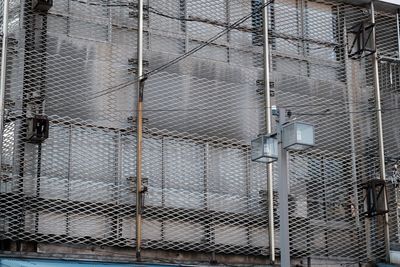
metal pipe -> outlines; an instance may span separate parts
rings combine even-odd
[[[398,48],[398,57],[400,60],[400,9],[398,9],[396,14],[396,18],[397,32]]]
[[[263,26],[264,44],[263,48],[264,62],[264,83],[265,105],[265,119],[266,133],[269,134],[272,132],[271,91],[270,88],[270,61],[269,38],[269,29],[268,25],[269,20],[268,11],[268,5],[267,7],[268,0],[264,0],[263,3],[265,6],[263,9]],[[271,263],[274,264],[275,262],[275,241],[274,234],[275,236],[274,221],[273,192],[273,175],[272,164],[267,164],[267,185],[268,225],[269,235],[270,257]]]
[[[6,82],[7,62],[7,58],[8,36],[8,20],[9,4],[9,0],[5,0],[3,6],[3,27],[2,50],[1,60],[0,81],[0,168],[1,170],[2,162],[3,141],[4,123],[4,118],[5,98]]]
[[[68,153],[67,181],[67,200],[70,201],[71,199],[71,183],[72,163],[72,150],[73,130],[73,125],[69,125],[68,134]],[[66,214],[66,234],[69,235],[70,235],[70,231],[71,225],[70,227],[71,222],[70,218],[70,214],[68,211]]]
[[[375,51],[372,55],[373,73],[375,93],[376,110],[377,128],[378,139],[379,151],[380,175],[380,179],[386,181],[385,166],[384,144],[383,133],[382,113],[381,100],[379,80],[379,71],[377,51],[376,40],[376,29],[374,26],[372,31],[373,49]],[[384,218],[384,227],[385,243],[386,257],[389,261],[390,242],[389,229],[389,220],[388,215],[389,214],[385,213]],[[375,24],[375,12],[374,1],[371,1],[371,20],[372,24]],[[387,210],[387,194],[385,189],[384,192],[384,209]]]
[[[142,180],[142,146],[143,124],[143,92],[144,88],[143,69],[143,0],[138,0],[138,27],[137,50],[137,70],[138,84],[137,115],[136,119],[137,129],[137,141],[136,152],[137,156],[136,169],[136,259],[141,262],[141,253],[142,231],[142,195],[143,191]]]
[[[288,169],[288,152],[283,148],[282,139],[282,128],[286,121],[286,109],[279,109],[278,139],[278,149],[279,153],[278,157],[279,171],[279,204],[280,226],[280,255],[281,267],[286,267],[290,266],[290,253],[289,230],[288,200],[289,192]]]

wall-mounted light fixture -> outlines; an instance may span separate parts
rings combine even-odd
[[[315,145],[314,130],[314,126],[313,125],[297,121],[286,123],[286,117],[289,112],[287,113],[285,109],[280,109],[273,115],[279,115],[279,120],[277,129],[277,133],[269,135],[263,135],[251,141],[251,159],[256,162],[271,163],[278,160],[279,170],[279,210],[280,224],[281,266],[284,267],[290,266],[289,224],[288,205],[289,190],[288,153],[289,150],[299,151],[307,149]]]
[[[265,163],[270,163],[278,160],[278,144],[277,135],[275,134],[273,135],[262,135],[258,137],[258,138],[251,141],[251,157],[252,161],[260,162]]]
[[[292,122],[282,126],[282,138],[283,148],[289,150],[293,150],[298,151],[307,149],[315,145],[314,136],[314,126],[306,123],[300,122]]]

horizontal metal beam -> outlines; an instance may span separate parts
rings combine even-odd
[[[400,64],[400,58],[388,57],[384,56],[380,56],[379,55],[378,60],[382,62],[382,61],[387,62],[393,63]]]

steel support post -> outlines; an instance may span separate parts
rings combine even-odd
[[[270,134],[272,130],[271,100],[270,79],[270,61],[269,38],[269,28],[268,5],[267,7],[268,0],[264,0],[263,3],[265,6],[263,9],[263,26],[264,44],[263,48],[264,60],[264,83],[265,105],[265,121],[266,133]],[[273,194],[273,178],[272,163],[267,164],[267,188],[268,208],[268,219],[270,255],[270,258],[272,265],[275,261],[275,242],[274,217]]]
[[[377,122],[378,148],[379,148],[378,155],[379,153],[380,173],[380,179],[386,181],[385,164],[384,146],[383,131],[382,114],[381,99],[379,79],[379,69],[377,52],[376,37],[376,27],[373,27],[372,33],[373,47],[375,51],[372,55],[373,75],[375,94],[376,116]],[[385,243],[386,259],[389,260],[390,243],[389,226],[389,220],[387,212],[384,216],[384,227]],[[374,1],[371,1],[371,23],[375,25],[375,12]],[[387,210],[387,193],[384,189],[384,209]]]
[[[142,145],[143,123],[143,97],[144,91],[143,64],[143,0],[138,0],[138,27],[137,50],[137,75],[138,79],[137,114],[136,118],[137,142],[136,151],[137,155],[136,170],[136,257],[139,262],[141,259],[141,253],[142,231],[142,196],[143,191],[142,178]]]
[[[290,253],[289,230],[288,200],[289,192],[288,165],[288,152],[283,148],[282,139],[282,128],[286,121],[286,109],[279,109],[278,139],[278,148],[279,182],[279,205],[280,227],[280,253],[281,267],[290,267]]]
[[[7,59],[8,37],[8,20],[9,4],[9,0],[3,0],[3,27],[2,48],[0,78],[0,168],[1,170],[2,162],[3,140],[4,125],[4,121],[5,95],[6,82],[7,64]]]

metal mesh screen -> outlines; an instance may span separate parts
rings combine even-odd
[[[311,255],[325,257],[331,256],[346,259],[351,263],[355,258],[359,260],[384,258],[384,228],[383,217],[368,218],[365,213],[365,194],[363,183],[374,178],[379,178],[378,151],[375,112],[375,99],[373,85],[373,67],[371,57],[364,54],[358,58],[349,58],[351,46],[351,31],[362,22],[370,21],[369,11],[357,7],[318,3],[303,3],[301,14],[305,25],[295,26],[291,30],[299,37],[298,41],[287,42],[282,50],[287,52],[290,46],[301,56],[298,60],[290,59],[290,67],[294,68],[299,77],[291,77],[292,82],[280,87],[282,92],[278,89],[277,102],[292,105],[298,119],[314,123],[316,130],[317,148],[305,153],[291,153],[289,210],[291,227],[291,248],[295,255],[304,256]],[[377,21],[377,44],[379,53],[394,53],[393,36],[379,30],[383,28],[396,31],[396,21],[392,15],[379,14]],[[275,62],[279,71],[280,60],[276,58]],[[300,102],[304,103],[304,107],[297,107]],[[286,5],[294,7],[292,2]],[[385,27],[389,24],[394,27]]]
[[[381,33],[378,45],[379,51],[381,55],[379,64],[380,86],[382,94],[383,118],[385,150],[386,162],[386,171],[388,179],[391,183],[388,190],[389,192],[390,230],[391,232],[390,239],[392,243],[399,243],[399,231],[398,224],[399,220],[398,207],[398,189],[399,177],[397,167],[399,158],[397,150],[398,144],[395,130],[399,122],[396,111],[398,108],[397,100],[398,96],[399,79],[400,55],[400,42],[398,36],[399,25],[398,18],[394,15],[384,14],[380,14],[377,18],[377,26]],[[385,27],[385,25],[390,25],[390,27]]]
[[[56,0],[48,13],[35,11],[30,0],[10,1],[5,112],[5,121],[0,186],[0,239],[122,247],[135,247],[136,175],[136,103],[137,3],[125,0]],[[267,170],[265,164],[253,163],[250,158],[250,141],[265,130],[265,98],[263,85],[263,47],[261,1],[239,0],[194,1],[190,0],[147,0],[145,4],[144,29],[145,72],[151,73],[145,83],[144,106],[143,178],[147,190],[144,197],[143,226],[143,248],[250,255],[268,255]],[[327,257],[353,263],[385,257],[382,217],[366,218],[363,183],[379,176],[377,134],[371,57],[350,58],[351,31],[360,23],[370,20],[368,10],[360,7],[325,1],[277,0],[268,6],[274,104],[292,110],[292,118],[312,123],[316,128],[316,147],[310,150],[290,154],[290,180],[289,213],[291,253],[295,257]],[[398,65],[381,61],[380,70],[384,109],[385,143],[388,155],[396,160],[397,136],[396,111],[397,105]],[[377,43],[379,53],[389,57],[397,56],[397,32],[395,16],[380,12],[377,16]],[[39,114],[46,114],[50,120],[49,136],[44,142],[34,143],[28,140],[30,119]],[[253,11],[251,18],[194,54],[165,69],[152,73],[172,60],[198,46]],[[279,216],[276,211],[275,226],[279,237]],[[280,180],[274,163],[274,185]],[[394,188],[390,196],[391,205],[396,202]]]

